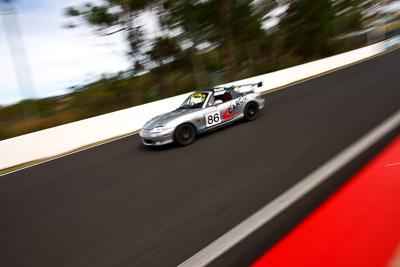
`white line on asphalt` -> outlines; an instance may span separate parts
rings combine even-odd
[[[388,164],[384,166],[388,167],[391,166],[400,165],[400,161],[399,163]]]
[[[258,229],[301,198],[306,194],[326,180],[333,174],[339,170],[393,130],[400,125],[400,110],[370,131],[357,141],[304,178],[292,187],[287,190],[268,204],[220,237],[178,266],[183,267],[189,266],[194,267],[200,267],[205,266],[227,251],[242,240]]]
[[[139,132],[135,132],[135,133],[128,134],[111,140],[90,146],[80,149],[58,156],[33,164],[8,172],[1,174],[0,173],[0,177],[16,172],[32,167],[51,161],[64,157],[80,152],[86,150],[105,144],[115,141],[134,135],[138,133]]]

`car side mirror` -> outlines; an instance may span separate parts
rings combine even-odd
[[[224,102],[221,100],[216,100],[214,103],[214,105],[218,105]]]
[[[262,81],[257,84],[258,87],[262,87],[263,84]]]

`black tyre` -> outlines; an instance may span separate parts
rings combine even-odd
[[[181,125],[180,125],[176,128],[174,136],[176,143],[177,143],[182,146],[185,146],[190,144],[195,140],[196,134],[195,127],[190,124],[183,124]]]
[[[258,116],[259,108],[258,110],[258,105],[254,102],[250,102],[245,106],[244,113],[244,117],[246,121],[250,121],[255,120]]]

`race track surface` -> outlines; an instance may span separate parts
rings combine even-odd
[[[238,123],[199,138],[192,145],[182,148],[171,146],[155,149],[150,149],[142,146],[138,134],[0,177],[0,266],[174,266],[178,265],[249,216],[369,131],[400,108],[400,49],[358,64],[266,95],[266,107],[257,120],[249,123]],[[293,221],[290,214],[283,214],[278,225],[283,226]],[[225,261],[221,260],[219,265],[232,265],[237,260]],[[327,197],[327,190],[321,190],[319,199]],[[276,231],[276,226],[269,229],[264,231]],[[296,218],[307,214],[293,214]],[[271,233],[275,239],[281,234]],[[302,203],[303,207],[314,203]]]

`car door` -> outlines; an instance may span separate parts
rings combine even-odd
[[[222,121],[222,123],[231,121],[235,119],[243,113],[244,105],[246,102],[246,96],[240,96],[240,97],[224,102],[218,105],[219,106],[220,114]]]

